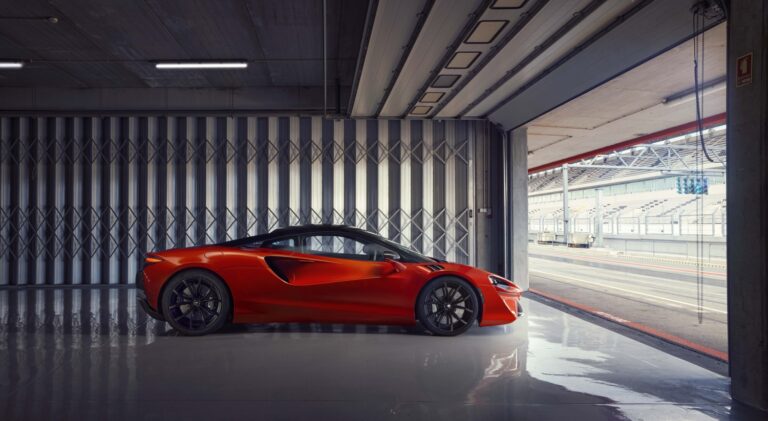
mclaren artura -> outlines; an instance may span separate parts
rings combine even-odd
[[[343,226],[316,225],[279,229],[270,233],[214,245],[170,250],[147,254],[143,269],[137,276],[140,304],[150,316],[165,321],[182,334],[201,335],[216,331],[228,322],[241,323],[300,322],[411,325],[419,323],[433,334],[447,336],[462,334],[476,323],[487,326],[511,323],[521,315],[520,299],[521,291],[513,282],[485,271],[465,265],[445,262],[422,255],[367,231]]]

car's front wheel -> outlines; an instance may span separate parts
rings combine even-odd
[[[213,274],[202,270],[188,270],[174,276],[165,288],[161,298],[161,310],[166,321],[170,323],[172,327],[182,334],[192,336],[203,335],[217,331],[226,323],[231,305],[229,295],[223,281]]]
[[[417,316],[421,324],[432,333],[442,336],[454,336],[463,333],[473,325],[477,319],[479,311],[479,301],[477,295],[468,282],[456,277],[442,277],[432,281],[424,287],[417,299]]]

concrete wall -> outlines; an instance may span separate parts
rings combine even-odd
[[[604,247],[613,250],[624,252],[646,253],[654,255],[672,255],[683,256],[693,258],[697,257],[697,249],[698,245],[695,239],[689,239],[649,238],[650,236],[643,238],[623,238],[618,236],[604,235]],[[725,240],[705,240],[703,244],[703,259],[707,260],[714,259],[725,259],[727,249]]]
[[[527,158],[528,154],[527,137],[527,128],[520,128],[509,132],[506,144],[506,167],[507,223],[506,227],[507,243],[507,259],[508,265],[506,275],[524,289],[528,290],[529,284],[528,255],[528,177]]]
[[[732,0],[729,17],[727,66],[728,74],[728,168],[727,172],[728,232],[730,246],[728,250],[728,301],[729,355],[732,395],[735,400],[768,411],[768,113],[768,1]],[[737,86],[737,59],[752,53],[752,81]]]

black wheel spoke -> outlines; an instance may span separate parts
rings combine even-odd
[[[433,290],[430,295],[433,300],[438,303],[441,301],[439,297],[437,297],[436,292],[437,291]]]
[[[448,287],[446,282],[444,282],[441,290],[443,291],[442,299],[445,300],[447,299]]]
[[[469,296],[468,295],[464,295],[459,298],[459,299],[454,301],[454,304],[460,304],[468,300],[469,298]]]
[[[214,317],[219,315],[220,314],[216,311],[205,306],[201,306],[202,311],[206,313],[210,316]]]
[[[459,291],[459,287],[454,287],[449,293],[448,299],[452,302],[454,301],[453,298],[458,291]]]

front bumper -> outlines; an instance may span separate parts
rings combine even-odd
[[[523,316],[523,309],[520,303],[522,290],[510,281],[506,281],[509,285],[487,285],[482,288],[483,297],[484,304],[482,318],[480,322],[480,326],[491,326],[511,323]]]

